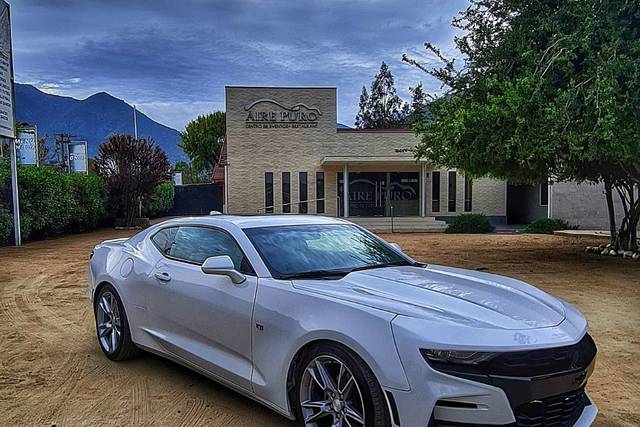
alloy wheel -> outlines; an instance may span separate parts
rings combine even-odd
[[[118,307],[118,303],[113,293],[108,291],[101,294],[97,307],[96,316],[98,335],[101,346],[109,353],[113,353],[118,347],[122,334],[121,320]]]
[[[356,427],[365,425],[364,412],[364,403],[360,389],[354,376],[345,363],[332,356],[323,355],[315,358],[307,365],[301,379],[299,402],[306,427]]]

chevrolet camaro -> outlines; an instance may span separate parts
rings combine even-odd
[[[247,216],[210,215],[206,217],[173,219],[153,226],[127,239],[108,240],[96,246],[90,256],[88,293],[95,313],[97,340],[106,357],[120,362],[144,351],[155,353],[195,370],[263,404],[304,426],[507,426],[589,426],[598,412],[584,389],[595,365],[596,347],[587,330],[587,319],[572,305],[519,280],[482,272],[416,262],[397,246],[343,219],[299,215]]]

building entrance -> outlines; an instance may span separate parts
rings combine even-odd
[[[420,185],[418,172],[348,172],[349,216],[373,217],[378,216],[419,216],[419,193]],[[343,201],[343,172],[338,172],[338,197]],[[340,203],[340,216],[344,215],[343,203]]]

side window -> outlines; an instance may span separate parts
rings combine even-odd
[[[173,227],[171,228],[167,228],[160,231],[153,236],[152,240],[160,251],[165,255],[169,255],[177,232],[179,227]]]
[[[236,269],[241,272],[248,274],[254,273],[250,265],[246,259],[241,249],[232,237],[225,232],[205,227],[197,227],[181,226],[178,230],[175,236],[175,241],[168,255],[174,258],[198,264],[202,264],[206,258],[215,256],[228,255],[232,260]]]

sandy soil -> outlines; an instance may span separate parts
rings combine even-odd
[[[173,425],[278,426],[292,424],[258,404],[176,364],[148,355],[123,363],[113,363],[102,355],[95,338],[92,314],[85,294],[85,269],[89,252],[93,245],[104,239],[125,236],[126,232],[104,231],[27,244],[21,248],[0,248],[0,417],[3,425]],[[419,260],[472,268],[480,268],[526,280],[577,305],[589,319],[593,335],[599,347],[597,366],[588,389],[600,409],[597,425],[640,425],[640,263],[585,254],[581,251],[587,242],[552,236],[489,235],[483,236],[396,234],[385,236]]]

